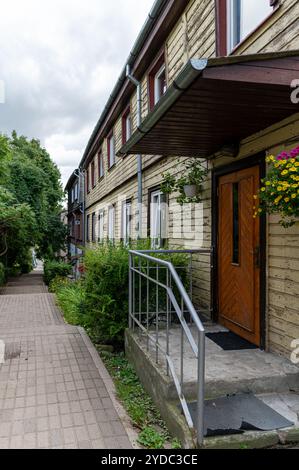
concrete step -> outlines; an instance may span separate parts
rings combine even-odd
[[[275,395],[286,396],[295,392],[298,407],[299,405],[299,368],[286,359],[277,355],[258,350],[224,351],[213,342],[206,338],[206,372],[205,393],[206,399],[210,399],[243,392],[251,392],[258,396],[268,397],[271,407],[271,396],[275,402],[275,407],[280,401],[280,409],[284,409],[282,403]],[[147,351],[147,342],[145,337],[126,330],[126,353],[129,359],[134,366],[144,387],[151,396],[173,434],[179,438],[187,449],[195,440],[195,435],[188,428],[184,418],[178,410],[178,396],[172,379],[166,375],[166,363],[161,355],[158,363],[156,363],[156,351],[152,344]],[[190,348],[185,343],[184,352],[184,395],[189,400],[196,400],[197,390],[196,374],[197,362]],[[175,368],[179,377],[180,363],[180,349],[179,344],[180,330],[176,329],[171,331],[170,354],[174,362]],[[162,347],[165,340],[165,333],[160,332],[159,341]]]

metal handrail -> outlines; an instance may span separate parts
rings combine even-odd
[[[190,428],[196,428],[198,445],[202,445],[204,437],[204,397],[205,375],[205,329],[183,284],[173,264],[173,263],[150,255],[153,254],[191,254],[211,254],[211,250],[141,250],[143,251],[129,250],[129,322],[130,328],[136,326],[147,335],[147,339],[156,345],[157,362],[159,350],[163,353],[166,359],[167,369],[171,373],[182,407],[186,420]],[[147,280],[147,283],[151,282],[156,285],[156,288],[163,288],[167,293],[167,304],[170,300],[175,313],[180,322],[182,331],[181,338],[181,383],[176,373],[174,365],[169,353],[168,335],[167,342],[166,351],[162,348],[158,338],[158,326],[159,322],[158,313],[158,300],[157,303],[157,311],[156,336],[151,335],[149,331],[147,318],[147,328],[145,328],[141,321],[141,306],[139,306],[139,320],[136,318],[134,290],[133,280],[136,274]],[[183,389],[183,343],[184,333],[197,360],[197,422],[193,423],[187,402],[184,396]],[[167,273],[167,284],[163,284],[159,279],[158,274],[156,279],[150,276],[150,270],[149,263],[155,263],[157,271],[161,267],[165,267],[170,275],[181,297],[182,303],[182,307],[180,307],[173,290],[169,285],[169,278]],[[196,342],[184,316],[184,311],[188,312],[198,333],[198,345]],[[147,260],[147,266],[146,273],[141,271],[141,260]],[[135,268],[134,257],[139,258],[139,269]],[[168,327],[168,308],[167,311],[167,335],[169,334]],[[139,282],[139,294],[141,288]]]

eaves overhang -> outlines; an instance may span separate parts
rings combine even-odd
[[[299,50],[274,53],[224,57],[205,59],[193,59],[189,61],[161,99],[117,154],[122,156],[130,154],[177,156],[194,156],[208,158],[225,146],[234,145],[244,138],[268,127],[298,112],[299,105],[291,101],[292,83],[299,78]]]

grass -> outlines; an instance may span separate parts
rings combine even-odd
[[[123,404],[134,425],[139,431],[138,443],[146,448],[153,449],[157,449],[170,448],[175,449],[182,448],[177,439],[172,439],[158,410],[149,396],[143,388],[134,369],[125,357],[123,353],[115,354],[108,353],[101,350],[100,353],[104,363],[113,379],[115,384],[118,397]]]

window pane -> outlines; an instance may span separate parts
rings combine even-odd
[[[241,5],[241,40],[243,39],[259,25],[274,9],[270,6],[270,0],[242,0]]]
[[[233,258],[232,262],[236,264],[240,263],[239,262],[239,183],[234,183],[233,186]]]

